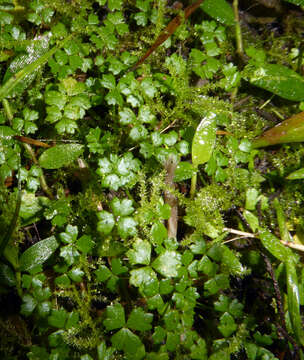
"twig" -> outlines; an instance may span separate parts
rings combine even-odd
[[[250,233],[237,230],[229,228],[224,228],[223,230],[233,234],[239,235],[245,237],[256,238],[258,237],[254,234]]]
[[[271,277],[273,283],[275,294],[276,301],[279,315],[282,326],[278,329],[277,330],[281,332],[293,346],[295,350],[296,353],[299,354],[299,348],[295,340],[289,335],[287,330],[286,327],[285,317],[282,299],[281,293],[279,287],[279,285],[274,273],[272,265],[269,259],[265,254],[261,253],[263,258],[266,265],[266,268]]]
[[[177,234],[178,212],[178,201],[176,197],[170,192],[170,190],[165,190],[164,193],[165,203],[169,204],[171,208],[171,213],[170,218],[169,218],[167,223],[168,233],[168,237],[171,238],[176,238]],[[175,185],[173,181],[175,172],[177,166],[177,162],[171,156],[166,162],[164,166],[166,171],[165,183],[169,189],[170,189],[170,187],[173,191],[175,187]]]
[[[54,197],[46,182],[44,175],[43,174],[39,177],[41,186],[43,190],[48,196],[50,199],[54,199]],[[40,167],[39,163],[32,148],[29,144],[23,143],[23,145],[24,147],[31,157],[33,161],[36,165]]]
[[[184,12],[183,16],[179,15],[178,15],[172,20],[170,22],[157,38],[156,40],[150,48],[140,59],[129,71],[133,71],[147,59],[156,49],[172,35],[177,28],[182,22],[183,19],[187,19],[200,5],[203,1],[204,0],[198,0],[193,4],[188,6],[184,11]]]
[[[284,245],[296,250],[303,251],[304,251],[304,245],[294,243],[289,241],[289,242],[282,240],[279,241]]]

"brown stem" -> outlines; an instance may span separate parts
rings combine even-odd
[[[146,60],[155,50],[173,34],[177,28],[182,22],[183,19],[187,19],[200,5],[203,1],[204,0],[199,0],[194,3],[195,4],[190,5],[184,10],[184,14],[183,16],[179,15],[176,16],[167,26],[158,37],[151,47],[140,59],[129,71],[133,71],[134,70]]]
[[[39,179],[40,179],[40,183],[43,190],[48,196],[50,199],[54,199],[54,197],[46,182],[43,172],[42,174]],[[29,144],[25,143],[22,144],[31,157],[33,161],[36,165],[40,167],[39,163],[32,148]]]
[[[176,197],[172,193],[170,190],[165,190],[164,194],[165,202],[170,205],[171,209],[171,213],[170,217],[167,222],[168,238],[176,238],[177,234],[178,218],[178,201]],[[174,189],[175,185],[173,181],[177,163],[171,156],[166,162],[164,166],[166,171],[165,183],[168,189]]]

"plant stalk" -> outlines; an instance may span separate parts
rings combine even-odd
[[[43,173],[42,174],[39,178],[40,182],[40,184],[43,190],[47,195],[50,199],[54,199],[54,196],[49,188],[47,184],[44,176]],[[24,147],[31,157],[33,161],[36,165],[40,167],[39,163],[32,148],[29,144],[23,143],[23,145]]]
[[[235,32],[236,38],[237,52],[240,58],[243,60],[244,56],[243,44],[242,35],[239,18],[238,4],[238,0],[233,0],[233,5],[235,24]]]
[[[193,198],[195,194],[196,190],[197,176],[197,172],[192,176],[191,181],[190,196],[192,198]]]

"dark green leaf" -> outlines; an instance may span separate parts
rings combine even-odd
[[[56,146],[46,150],[40,157],[39,160],[41,167],[48,169],[57,169],[70,164],[74,161],[81,155],[84,150],[84,146],[77,144],[63,144],[61,145],[56,145]]]
[[[112,345],[119,350],[123,350],[127,356],[126,360],[139,360],[145,357],[145,350],[144,346],[138,336],[131,332],[129,329],[123,328],[113,335],[111,339]]]
[[[20,260],[20,269],[23,271],[29,271],[35,267],[35,266],[43,264],[55,251],[59,245],[55,237],[53,236],[40,241],[29,248],[21,255]]]
[[[300,310],[299,287],[295,264],[291,258],[286,258],[285,260],[287,277],[286,278],[287,285],[288,305],[288,310],[293,330],[298,342],[303,346],[304,344],[304,334],[301,317]]]
[[[131,313],[128,319],[127,324],[128,328],[139,331],[146,331],[151,330],[152,326],[151,327],[151,323],[153,319],[153,314],[149,313],[145,313],[142,308],[134,308]]]
[[[233,333],[235,332],[237,328],[237,324],[235,322],[233,318],[229,313],[225,312],[221,317],[220,320],[220,324],[218,327],[219,331],[221,332],[224,337],[228,337]]]
[[[176,168],[174,176],[174,182],[178,182],[186,180],[191,178],[195,173],[195,171],[192,164],[188,162],[179,162]]]
[[[114,216],[110,213],[106,211],[101,211],[97,213],[97,216],[99,220],[97,224],[97,230],[101,233],[106,235],[110,233],[111,232],[113,228],[115,223]]]
[[[255,70],[252,74],[249,79],[251,83],[255,85],[271,92],[279,96],[289,100],[296,101],[304,101],[304,77],[300,75],[294,71],[284,66],[277,64],[264,64]]]
[[[175,251],[172,251],[166,250],[156,259],[154,261],[152,265],[156,271],[157,271],[162,275],[166,277],[176,277],[178,274],[179,267],[181,266],[181,255]]]
[[[106,318],[103,323],[104,323],[104,325],[108,331],[115,329],[122,328],[125,324],[125,314],[124,309],[120,303],[115,303],[117,304],[107,306],[106,313]]]
[[[212,153],[216,138],[216,115],[211,112],[205,117],[204,117],[198,126],[195,133],[192,144],[192,162],[195,167],[206,162],[210,159]]]
[[[206,0],[202,3],[201,7],[208,15],[220,22],[226,25],[234,25],[234,14],[232,9],[230,5],[227,1],[223,0]]]

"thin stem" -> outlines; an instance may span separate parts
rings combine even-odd
[[[245,232],[238,230],[230,228],[224,228],[223,230],[230,233],[238,235],[245,237],[256,238],[256,235],[252,233]]]
[[[47,184],[44,176],[43,173],[42,174],[39,178],[41,186],[43,190],[48,196],[50,199],[54,199],[54,196],[49,188]],[[40,167],[39,163],[32,148],[29,144],[23,143],[23,145],[24,147],[31,157],[33,161],[36,165]]]
[[[244,55],[243,44],[242,35],[239,18],[238,4],[238,0],[233,0],[233,5],[235,24],[235,30],[236,38],[237,52],[241,59],[245,58],[244,57]]]
[[[197,172],[192,176],[191,181],[190,196],[192,198],[193,198],[195,194],[196,190],[197,176]]]
[[[12,125],[13,115],[7,99],[3,99],[2,101],[5,112],[10,124],[11,125]]]

